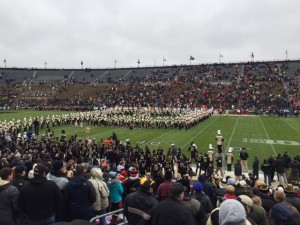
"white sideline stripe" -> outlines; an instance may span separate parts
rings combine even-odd
[[[270,140],[270,138],[263,123],[261,119],[261,117],[259,117],[259,119],[263,127],[268,139]],[[274,148],[273,144],[271,144],[271,146],[276,157],[277,154]]]
[[[228,143],[226,147],[225,154],[226,155],[228,148],[233,136],[235,130],[237,126],[238,122],[240,118],[239,116],[238,119],[236,121],[235,125],[233,129],[230,137]]]
[[[300,134],[300,131],[299,131],[292,125],[288,123],[285,119],[280,119],[283,121],[289,126],[293,129],[299,134]]]
[[[221,117],[218,117],[211,122],[204,128],[201,130],[192,138],[187,142],[186,143],[185,145],[180,148],[183,150],[183,148],[187,146],[187,145],[191,143],[192,140],[193,142],[195,138],[205,130],[213,123],[218,119]]]

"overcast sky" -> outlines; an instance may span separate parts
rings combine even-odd
[[[161,66],[165,57],[165,65],[184,64],[189,64],[189,56],[195,57],[193,64],[219,62],[219,53],[224,56],[220,61],[227,62],[248,61],[253,51],[255,60],[263,60],[286,59],[286,50],[290,59],[300,59],[300,1],[296,0],[152,0],[148,1],[140,0],[0,0],[0,67],[4,67],[4,58],[8,67],[44,67],[47,61],[47,68],[81,68],[81,60],[85,67],[98,68],[114,67],[117,59],[117,67],[127,67],[136,66],[139,58],[141,66]]]

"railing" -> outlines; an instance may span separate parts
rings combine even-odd
[[[123,212],[123,209],[119,209],[119,210],[114,211],[101,215],[94,217],[90,219],[90,222],[96,224],[99,219],[105,217],[116,214],[119,214]],[[117,225],[126,225],[128,224],[126,219],[124,215],[123,213],[123,221]]]

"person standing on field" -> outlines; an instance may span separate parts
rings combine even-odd
[[[243,146],[242,150],[239,155],[241,161],[242,171],[243,173],[245,173],[243,172],[248,173],[248,165],[247,160],[249,157],[248,153],[246,152],[246,148],[244,147]]]
[[[233,156],[232,149],[234,148],[230,147],[229,146],[228,152],[226,154],[227,171],[232,171]]]
[[[222,154],[222,146],[224,142],[224,139],[221,133],[221,130],[219,130],[218,129],[217,134],[215,138],[216,143],[219,155],[220,154]]]

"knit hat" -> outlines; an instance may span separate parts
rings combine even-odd
[[[60,170],[63,166],[64,165],[63,161],[58,160],[60,161],[56,161],[52,164],[52,168],[55,172],[56,171]]]
[[[145,177],[144,177],[140,179],[140,186],[147,189],[151,187],[156,183],[150,179],[148,179]]]
[[[109,173],[109,177],[113,179],[114,178],[117,176],[117,173],[113,171],[110,171]]]
[[[279,203],[275,205],[271,208],[270,217],[274,220],[280,222],[280,223],[285,222],[291,218],[292,216],[292,212],[288,207],[288,206],[283,203]]]
[[[203,190],[203,186],[200,182],[196,182],[193,187],[196,192],[201,192]]]
[[[127,174],[126,170],[122,170],[120,174],[124,177],[128,175]]]
[[[246,223],[246,212],[244,207],[239,201],[231,199],[227,199],[220,205],[219,214],[219,224],[222,225],[245,225]]]
[[[242,203],[251,207],[253,206],[253,201],[249,196],[245,195],[239,195],[238,198],[240,198]]]
[[[117,166],[117,171],[122,171],[124,168],[124,166],[120,165]]]

